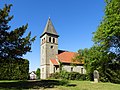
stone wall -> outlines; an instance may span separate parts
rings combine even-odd
[[[82,74],[85,74],[86,72],[85,68],[84,67],[79,65],[77,66],[67,65],[63,65],[62,70],[66,70],[66,71],[70,72],[74,71],[72,72],[78,72]]]

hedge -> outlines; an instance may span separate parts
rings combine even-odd
[[[85,74],[81,74],[77,72],[73,72],[61,71],[62,72],[57,72],[50,75],[50,78],[57,79],[61,79],[74,80],[87,80],[87,75]]]
[[[25,59],[20,59],[14,60],[10,59],[8,60],[0,59],[0,80],[24,80],[28,79],[29,73],[29,61]]]

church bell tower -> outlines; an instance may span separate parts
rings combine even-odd
[[[41,41],[41,54],[40,63],[41,75],[41,79],[45,79],[49,77],[50,73],[50,59],[55,59],[56,58],[56,54],[58,54],[58,38],[59,36],[56,31],[50,19],[51,18],[49,18],[46,25],[44,30],[41,36],[40,35]]]

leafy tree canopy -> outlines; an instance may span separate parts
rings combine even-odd
[[[40,68],[37,68],[36,73],[38,79],[40,79]]]
[[[104,0],[106,1],[105,16],[104,15],[103,20],[99,26],[98,29],[94,34],[93,41],[94,39],[95,44],[99,45],[100,46],[102,47],[100,48],[109,52],[113,52],[118,55],[120,55],[120,0]]]
[[[106,4],[105,11],[105,15],[96,32],[94,32],[94,38],[93,36],[94,45],[89,49],[80,50],[78,51],[79,55],[79,59],[80,61],[82,57],[83,59],[84,57],[85,63],[84,65],[87,71],[88,77],[91,80],[93,80],[93,72],[94,70],[98,70],[100,74],[100,80],[103,81],[107,81],[116,83],[120,83],[120,0],[105,0]]]

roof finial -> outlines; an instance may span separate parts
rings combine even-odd
[[[49,18],[50,20],[50,15]]]

